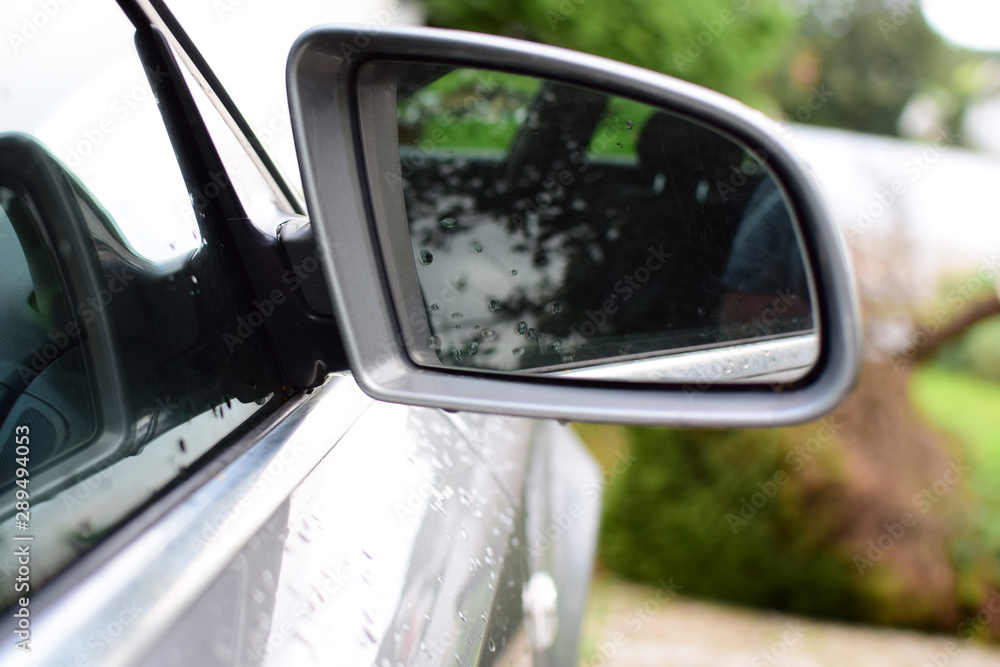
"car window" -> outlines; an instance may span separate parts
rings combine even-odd
[[[217,109],[186,68],[181,68],[186,81],[227,174],[227,179],[237,194],[248,217],[260,231],[275,237],[277,225],[288,219],[290,212],[286,211],[256,165],[251,159]]]
[[[136,52],[135,31],[114,1],[62,5],[44,24],[26,32],[34,7],[0,17],[3,35],[13,35],[0,62],[0,370],[0,539],[9,545],[15,536],[30,534],[38,546],[31,559],[30,591],[42,586],[147,503],[203,464],[210,449],[255,423],[277,402],[280,389],[264,345],[240,317],[241,287],[226,261],[228,251],[211,242],[218,221],[190,195],[151,86],[163,83],[167,71],[143,64]],[[12,584],[19,564],[7,549],[0,557],[0,608],[25,592]]]
[[[147,78],[136,56],[128,23],[112,3],[100,3],[94,10],[67,5],[26,39],[8,45],[0,64],[4,93],[0,98],[2,132],[25,131],[44,143],[86,186],[110,213],[133,248],[140,254],[154,261],[177,257],[198,247],[200,239],[194,216]],[[24,16],[5,12],[4,34],[20,34],[23,20],[31,18],[28,6]],[[144,169],[135,170],[136,148],[141,145]],[[116,29],[120,38],[99,42],[99,36],[110,36]]]
[[[416,5],[392,0],[352,3],[332,3],[325,0],[292,0],[282,3],[280,12],[269,4],[228,0],[209,2],[198,0],[169,0],[168,5],[253,128],[261,142],[294,188],[302,192],[297,157],[292,136],[285,81],[285,66],[292,44],[305,31],[315,26],[333,23],[360,25],[357,48],[364,49],[368,34],[374,34],[393,24],[411,24],[419,21],[419,10]],[[240,58],[231,57],[237,51]]]

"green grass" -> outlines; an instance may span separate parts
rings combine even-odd
[[[970,374],[951,371],[932,365],[925,365],[916,372],[911,386],[911,396],[916,406],[936,426],[957,440],[974,465],[973,474],[977,481],[996,482],[1000,477],[1000,384],[979,378]]]
[[[988,550],[992,573],[985,575],[995,581],[1000,577],[1000,383],[984,379],[965,372],[957,372],[927,363],[914,374],[910,390],[912,400],[919,410],[937,427],[955,440],[959,447],[958,454],[970,468],[968,483],[974,495],[972,510],[976,536],[972,542],[979,542]],[[955,557],[961,562],[966,561],[965,555],[973,554],[969,562],[976,560],[974,553],[979,550],[959,537]]]

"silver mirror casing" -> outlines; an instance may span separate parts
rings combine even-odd
[[[667,76],[601,58],[524,41],[463,32],[421,28],[384,30],[370,35],[365,27],[317,27],[300,37],[290,53],[287,73],[293,129],[310,215],[354,377],[365,392],[380,400],[448,409],[584,421],[699,427],[766,427],[803,422],[829,412],[843,400],[855,384],[860,369],[861,345],[857,304],[843,241],[829,219],[812,178],[779,138],[774,124],[762,115],[725,96]],[[690,376],[687,382],[658,385],[564,377],[479,375],[473,372],[419,366],[409,357],[389,283],[389,274],[373,216],[382,208],[372,198],[362,139],[362,122],[375,122],[362,114],[356,79],[362,64],[378,60],[419,60],[520,73],[605,90],[687,116],[730,135],[761,154],[793,205],[814,282],[820,332],[818,361],[809,374],[790,384],[721,385],[706,377]]]

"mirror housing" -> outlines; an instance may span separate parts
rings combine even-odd
[[[363,391],[380,400],[449,409],[585,421],[701,427],[767,427],[806,421],[831,411],[849,393],[859,375],[861,346],[857,304],[843,241],[829,219],[813,180],[777,135],[773,122],[733,100],[684,81],[597,57],[523,41],[464,32],[430,29],[388,29],[371,36],[362,27],[317,28],[301,36],[291,51],[287,73],[293,129],[308,205],[352,370]],[[364,65],[381,61],[411,61],[499,71],[551,80],[645,103],[728,136],[757,156],[780,187],[798,225],[798,233],[812,281],[814,317],[819,324],[818,353],[805,376],[723,384],[718,373],[699,370],[697,362],[687,363],[681,354],[672,358],[674,374],[668,382],[655,383],[594,372],[555,374],[488,374],[473,370],[415,363],[411,330],[423,331],[418,320],[426,308],[419,293],[399,291],[400,255],[386,252],[386,202],[373,181],[385,160],[365,137],[398,131],[395,123],[372,109],[370,88],[364,91],[358,82]],[[714,356],[765,354],[766,349],[722,348],[711,351]]]

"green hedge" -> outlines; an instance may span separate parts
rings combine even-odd
[[[836,487],[828,481],[813,489],[808,488],[808,476],[794,472],[800,464],[785,430],[755,431],[674,430],[639,428],[628,430],[628,445],[635,462],[607,487],[599,550],[607,568],[625,577],[645,581],[672,580],[684,586],[684,594],[702,595],[748,605],[781,609],[807,614],[851,618],[859,617],[865,597],[856,591],[858,576],[851,561],[837,556],[832,545],[835,504],[824,502],[823,495]],[[837,469],[833,462],[824,468]]]

